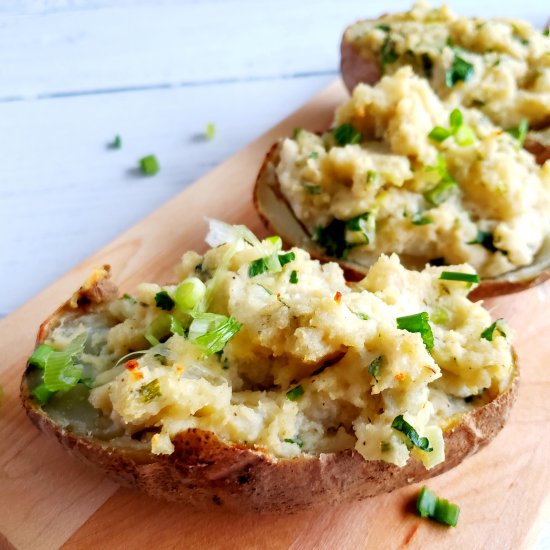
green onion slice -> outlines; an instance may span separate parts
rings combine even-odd
[[[144,334],[145,339],[153,346],[160,344],[160,341],[171,334],[177,334],[183,337],[184,331],[181,322],[172,315],[168,314],[162,314],[151,322],[151,323],[147,328]]]
[[[449,502],[448,500],[440,498],[423,486],[418,495],[416,506],[418,512],[421,517],[427,517],[445,525],[455,527],[458,521],[460,509],[457,505]]]
[[[332,130],[333,135],[337,144],[340,146],[344,146],[350,144],[357,144],[361,142],[362,137],[361,133],[356,130],[350,123],[345,123]]]
[[[45,383],[42,383],[34,388],[31,393],[39,403],[41,405],[46,404],[50,398],[55,392],[50,390],[46,387]]]
[[[142,385],[138,390],[142,400],[144,403],[148,403],[153,400],[161,396],[160,383],[158,379],[154,379],[149,382]]]
[[[290,275],[289,280],[290,283],[293,284],[298,284],[298,275],[296,270],[293,270]]]
[[[155,298],[156,306],[160,309],[167,311],[171,311],[175,306],[175,302],[172,298],[167,291],[163,290],[156,293]]]
[[[220,351],[222,351],[228,341],[235,336],[242,326],[242,324],[238,322],[232,317],[209,313],[196,315],[189,329],[189,339],[192,340],[203,349],[205,356],[209,356]]]
[[[480,337],[489,341],[493,341],[495,331],[502,336],[506,338],[506,334],[503,329],[502,324],[503,319],[499,319],[494,322],[481,333]]]
[[[377,383],[379,382],[380,369],[382,365],[382,356],[379,356],[371,362],[368,368],[368,371]]]
[[[365,243],[363,244],[368,244],[374,240],[376,228],[376,220],[375,216],[368,212],[366,212],[347,221],[346,224],[346,230],[354,235],[346,235],[346,241],[356,244]]]
[[[304,390],[302,386],[298,385],[291,389],[286,392],[286,397],[291,401],[295,401],[299,399],[304,394]]]
[[[425,225],[433,223],[433,219],[430,217],[418,212],[413,215],[411,219],[412,224],[417,225]]]
[[[43,369],[45,368],[47,360],[51,353],[55,351],[51,346],[44,344],[40,344],[34,351],[28,361],[29,365],[31,365]]]
[[[292,439],[290,438],[286,438],[288,439],[284,439],[283,441],[290,444],[294,444],[302,448],[304,444],[301,440],[297,438]]]
[[[424,437],[420,437],[416,430],[404,419],[403,415],[398,415],[393,421],[391,425],[392,428],[404,434],[412,445],[426,452],[432,452],[433,448],[430,445],[428,438]]]
[[[437,126],[432,129],[428,135],[428,139],[429,138],[440,143],[449,138],[452,134],[449,130],[440,126]]]
[[[149,155],[140,159],[139,163],[142,172],[146,175],[150,176],[154,175],[159,172],[160,166],[157,159],[155,155]]]
[[[456,272],[443,271],[440,275],[439,279],[441,280],[456,281],[460,281],[470,283],[479,283],[481,278],[476,274]]]
[[[196,308],[200,305],[206,294],[206,285],[201,280],[196,277],[189,277],[178,285],[174,293],[174,301],[178,308],[188,311]]]
[[[472,241],[468,241],[467,244],[481,244],[485,248],[491,252],[495,252],[499,250],[494,246],[494,238],[492,233],[487,231],[478,230],[476,237]]]
[[[453,180],[441,180],[436,186],[429,190],[423,193],[423,195],[427,202],[435,206],[439,205],[446,201],[457,190],[458,186],[457,182]]]
[[[520,149],[523,145],[527,136],[529,128],[528,119],[524,118],[519,123],[518,127],[505,130],[518,141],[518,146]]]
[[[427,312],[421,312],[421,313],[400,317],[396,319],[398,329],[405,330],[415,333],[420,333],[425,346],[429,350],[433,348],[434,344],[434,337],[429,322],[429,316]]]
[[[445,72],[445,82],[447,87],[451,88],[460,81],[466,82],[473,76],[474,70],[474,66],[470,63],[455,53],[455,55],[451,67]]]

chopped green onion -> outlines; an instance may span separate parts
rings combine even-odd
[[[445,72],[445,82],[447,87],[452,88],[457,82],[462,81],[466,82],[471,78],[474,72],[474,66],[456,53],[455,54],[451,67]]]
[[[404,434],[412,445],[426,452],[432,452],[433,450],[427,437],[420,437],[417,431],[404,419],[403,415],[398,415],[393,421],[391,425],[392,428]]]
[[[309,156],[310,159],[317,159],[319,155],[318,152],[314,151],[310,153]]]
[[[453,133],[461,127],[463,123],[463,116],[461,111],[457,108],[456,108],[451,111],[449,118],[449,121],[451,130]]]
[[[406,330],[413,333],[420,333],[425,346],[429,350],[433,348],[434,342],[433,334],[429,322],[429,317],[427,312],[421,312],[421,313],[400,317],[396,319],[397,327],[402,330]]]
[[[80,383],[84,384],[87,388],[92,389],[95,387],[94,380],[93,378],[89,377],[87,378],[82,378],[80,381]]]
[[[167,314],[162,314],[151,322],[151,323],[147,328],[144,334],[145,339],[153,346],[158,345],[162,339],[171,334],[177,334],[183,337],[184,331],[179,319],[178,321],[173,315]]]
[[[215,124],[211,122],[207,122],[205,134],[208,140],[213,140],[215,136],[216,128],[215,129]]]
[[[472,145],[475,143],[476,139],[475,133],[471,127],[466,125],[464,125],[457,129],[454,135],[455,140],[458,145],[463,147]]]
[[[42,405],[46,404],[49,399],[55,392],[50,390],[46,387],[45,383],[42,383],[34,388],[31,392],[31,395],[35,397],[41,406]]]
[[[440,498],[423,486],[418,495],[416,506],[418,512],[421,517],[427,517],[445,525],[455,527],[458,521],[460,509],[457,505],[449,502],[448,500]]]
[[[346,230],[355,235],[346,235],[346,241],[355,244],[359,244],[363,243],[368,244],[374,240],[376,228],[376,220],[375,216],[368,212],[366,212],[347,221],[346,224]]]
[[[64,351],[53,351],[49,354],[45,363],[43,379],[45,386],[49,391],[54,392],[68,389],[76,385],[80,379],[83,369],[82,365],[77,365],[73,362],[78,359],[83,352],[87,337],[85,332],[76,336],[67,346]]]
[[[382,69],[384,69],[386,64],[393,64],[399,57],[397,53],[394,49],[395,45],[388,35],[385,40],[383,44],[380,52]]]
[[[547,37],[550,36],[550,28],[547,28],[542,31],[543,36]]]
[[[503,319],[499,319],[494,322],[481,333],[480,337],[489,341],[493,341],[495,331],[501,335],[501,336],[506,337],[506,333],[504,331],[502,327],[502,323]]]
[[[432,312],[429,317],[432,322],[439,325],[445,324],[448,321],[449,317],[448,311],[444,308],[440,306],[437,306],[433,308]]]
[[[494,244],[494,238],[492,233],[487,231],[478,230],[476,237],[472,241],[468,241],[467,244],[481,244],[485,248],[491,252],[495,252],[498,250]]]
[[[259,283],[255,283],[260,287],[269,295],[273,295],[273,292],[269,289]]]
[[[517,139],[518,143],[518,148],[522,147],[524,143],[528,133],[529,127],[528,123],[528,119],[524,118],[519,123],[518,127],[506,130],[506,132],[516,139]]]
[[[440,280],[457,281],[471,283],[479,283],[480,281],[479,275],[475,274],[456,272],[442,271],[439,278]]]
[[[222,351],[228,341],[235,336],[242,326],[242,324],[238,322],[232,317],[228,317],[220,315],[205,313],[195,317],[189,329],[189,338],[202,348],[205,356],[209,356],[220,351]]]
[[[345,236],[346,236],[346,222],[334,218],[327,226],[324,227],[318,226],[312,239],[324,248],[328,255],[336,258],[340,258],[344,257],[347,251],[348,247]]]
[[[304,443],[299,439],[298,438],[294,439],[286,438],[288,439],[284,439],[283,441],[290,444],[294,444],[300,447],[301,448],[303,447]]]
[[[369,373],[374,379],[378,384],[378,380],[379,382],[380,369],[382,365],[382,356],[379,356],[371,362],[368,368]]]
[[[293,129],[292,138],[294,140],[296,140],[299,136],[303,128],[297,127]]]
[[[367,172],[366,180],[367,184],[371,184],[375,185],[379,184],[380,180],[380,176],[377,171],[369,170]]]
[[[153,400],[161,396],[160,383],[158,379],[154,379],[149,382],[141,386],[138,390],[142,400],[144,403],[148,403]]]
[[[438,142],[442,142],[451,136],[451,131],[447,129],[440,126],[435,126],[428,135],[428,138]]]
[[[116,135],[113,140],[109,145],[109,148],[114,149],[120,149],[122,145],[122,141],[120,135]]]
[[[132,296],[127,293],[123,294],[122,298],[125,300],[132,301],[130,302],[136,303],[136,301]]]
[[[286,392],[286,397],[291,401],[295,401],[299,399],[304,393],[304,388],[300,385],[298,385],[291,389]]]
[[[366,314],[361,312],[353,312],[359,319],[364,320],[368,320],[370,319],[369,315]]]
[[[283,266],[295,260],[295,253],[291,251],[283,254],[279,254],[278,258],[279,258],[280,265]]]
[[[298,275],[296,270],[292,270],[292,271],[289,278],[289,282],[292,284],[298,284]]]
[[[30,358],[28,360],[29,365],[31,365],[43,369],[45,368],[47,360],[51,353],[55,351],[51,346],[44,344],[40,344],[34,351]]]
[[[201,280],[196,277],[189,277],[178,285],[174,293],[174,300],[177,307],[186,310],[191,310],[197,307],[202,301],[206,293],[206,286]]]
[[[414,214],[411,219],[412,224],[417,225],[425,225],[433,223],[433,219],[430,217],[423,214],[419,212]]]
[[[336,142],[339,146],[344,146],[350,144],[357,144],[361,142],[362,136],[350,123],[345,123],[332,130],[332,132]]]
[[[268,271],[268,267],[265,258],[259,258],[249,263],[248,276],[250,279],[265,272]]]
[[[166,311],[170,311],[175,307],[175,302],[168,293],[168,292],[163,290],[156,293],[155,298],[156,306],[161,309]]]
[[[307,192],[312,195],[320,195],[322,191],[321,187],[318,185],[312,185],[304,184],[304,187]]]
[[[158,161],[155,155],[149,155],[140,159],[139,163],[142,172],[146,175],[150,176],[154,175],[159,172],[160,168]]]
[[[425,200],[429,203],[435,206],[439,205],[446,201],[457,190],[458,186],[457,182],[453,180],[442,180],[435,186],[431,189],[423,193]]]
[[[390,32],[390,26],[385,24],[379,24],[375,26],[375,28],[383,31],[384,32]]]

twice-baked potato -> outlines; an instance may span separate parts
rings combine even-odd
[[[513,292],[540,282],[550,276],[550,163],[539,166],[530,154],[520,148],[518,139],[495,126],[478,110],[451,108],[436,95],[425,80],[414,74],[410,67],[403,67],[391,75],[385,76],[375,86],[357,85],[351,99],[336,111],[333,128],[319,135],[303,130],[275,145],[267,156],[256,182],[255,207],[268,226],[288,243],[303,247],[319,258],[336,260],[351,274],[362,277],[380,254],[398,253],[406,267],[420,270],[426,263],[441,264],[470,263],[482,277],[482,284],[475,291],[477,297]]]
[[[58,439],[69,452],[103,470],[115,480],[160,498],[235,511],[287,511],[376,495],[438,474],[454,466],[489,442],[503,426],[516,395],[518,371],[506,324],[501,319],[492,323],[488,312],[465,295],[476,276],[467,264],[448,269],[430,267],[421,272],[407,271],[396,256],[381,258],[360,283],[348,285],[336,263],[323,265],[298,248],[283,252],[278,237],[259,242],[248,230],[216,222],[208,240],[215,247],[202,256],[192,252],[183,255],[176,285],[141,284],[136,295],[117,298],[106,267],[100,270],[40,327],[37,347],[22,378],[21,395],[27,414],[42,431]]]
[[[410,11],[384,15],[377,19],[359,21],[349,26],[344,32],[341,44],[341,74],[350,94],[358,83],[375,84],[383,75],[392,74],[404,66],[409,66],[420,76],[426,79],[437,94],[450,104],[479,109],[497,125],[507,130],[511,129],[526,134],[528,129],[539,130],[550,126],[550,40],[547,29],[542,32],[523,21],[500,18],[490,19],[459,17],[446,6],[435,8],[424,2],[418,2]],[[533,132],[523,145],[542,163],[550,153],[548,142],[537,140],[537,132]]]

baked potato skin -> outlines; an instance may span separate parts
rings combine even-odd
[[[278,164],[280,143],[276,143],[270,149],[263,162],[255,183],[253,194],[253,201],[258,215],[270,233],[280,235],[287,246],[300,246],[306,249],[312,257],[321,261],[337,261],[342,268],[348,281],[358,281],[364,277],[368,269],[340,259],[327,257],[323,250],[309,237],[305,239],[298,239],[296,234],[286,231],[288,224],[275,223],[263,197],[265,190],[270,189],[277,198],[280,207],[287,210],[286,216],[292,220],[295,227],[299,226],[304,235],[308,234],[305,226],[295,217],[290,205],[280,190],[277,176],[273,168]],[[480,283],[469,295],[470,299],[476,300],[519,292],[540,284],[550,278],[550,267],[520,281],[513,281],[502,279],[482,279]]]
[[[21,383],[21,399],[27,414],[36,427],[47,435],[56,438],[70,454],[95,467],[120,484],[137,489],[155,498],[189,504],[198,509],[221,509],[232,512],[277,512],[290,513],[300,509],[320,507],[350,500],[358,500],[384,493],[438,475],[455,466],[490,442],[504,426],[517,392],[518,378],[517,367],[514,379],[508,390],[489,403],[463,416],[459,425],[444,433],[446,461],[429,471],[421,463],[411,458],[404,468],[380,461],[366,461],[354,450],[325,454],[318,457],[302,457],[290,459],[274,459],[261,450],[235,444],[226,444],[212,433],[194,429],[179,434],[174,441],[175,451],[170,455],[155,455],[144,448],[130,448],[111,445],[104,441],[76,434],[55,423],[30,394],[25,373]],[[109,282],[109,269],[93,286],[93,294],[83,287],[43,323],[40,329],[38,344],[46,338],[51,327],[67,312],[86,312],[112,299],[115,287]]]

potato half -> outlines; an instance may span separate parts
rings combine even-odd
[[[488,403],[463,415],[452,428],[444,433],[447,460],[429,471],[412,457],[404,468],[380,461],[366,461],[356,451],[348,450],[342,452],[283,459],[274,457],[260,449],[222,442],[212,433],[194,429],[181,432],[174,440],[175,451],[169,455],[153,455],[147,445],[135,437],[100,438],[86,434],[86,422],[77,429],[65,427],[48,415],[31,395],[29,389],[29,378],[32,374],[32,367],[28,367],[22,378],[21,398],[28,416],[41,431],[57,439],[70,454],[96,467],[121,484],[138,489],[154,497],[191,504],[200,508],[221,508],[235,512],[272,511],[290,512],[298,509],[337,503],[353,499],[360,499],[391,491],[439,474],[453,467],[491,441],[504,426],[517,392],[518,371],[516,362],[515,370],[507,389]],[[92,282],[85,285],[43,323],[38,334],[38,344],[44,341],[54,326],[65,317],[101,311],[116,295],[116,288],[109,280],[109,269],[105,268]]]
[[[259,216],[270,231],[280,236],[288,245],[297,246],[305,249],[315,258],[325,261],[337,261],[344,270],[348,279],[357,280],[363,278],[370,266],[327,256],[326,252],[315,242],[305,226],[296,216],[291,206],[282,193],[275,168],[279,161],[280,142],[272,146],[265,158],[257,178],[254,189],[254,203]],[[482,278],[481,284],[470,293],[471,300],[518,292],[539,284],[550,278],[550,237],[548,235],[532,264],[492,278]],[[423,268],[418,263],[418,259],[401,256],[402,263],[410,268]]]

